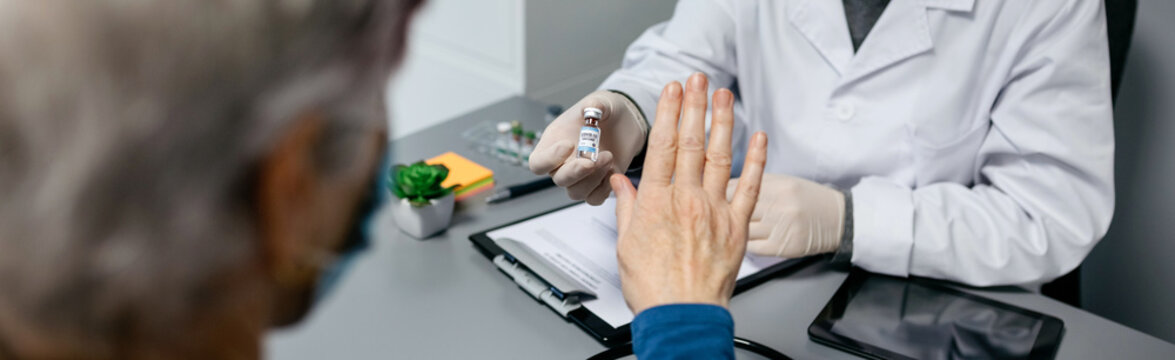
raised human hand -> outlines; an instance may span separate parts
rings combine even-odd
[[[726,194],[732,162],[731,139],[733,128],[733,93],[723,88],[714,93],[712,123],[708,149],[705,140],[705,124],[707,79],[701,74],[693,74],[685,90],[676,82],[668,84],[662,92],[649,140],[640,190],[636,190],[625,176],[616,173],[609,179],[616,193],[619,234],[618,257],[623,292],[630,308],[635,314],[654,306],[677,303],[701,303],[727,306],[746,247],[749,219],[755,207],[766,158],[767,137],[762,131],[754,134],[750,143],[738,188],[729,201]]]

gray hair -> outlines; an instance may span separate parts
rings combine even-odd
[[[347,161],[348,151],[335,151],[352,139],[331,128],[374,126],[385,120],[381,89],[403,49],[407,19],[418,0],[391,1],[371,0],[0,0],[0,318],[21,319],[87,337],[104,336],[125,315],[149,307],[164,323],[187,315],[209,295],[205,286],[227,268],[247,263],[255,254],[255,215],[250,190],[256,166],[298,112],[312,106],[325,111],[324,168]]]

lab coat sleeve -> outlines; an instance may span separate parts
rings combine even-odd
[[[662,88],[671,81],[684,82],[693,72],[702,72],[709,77],[711,92],[721,87],[729,87],[733,84],[736,71],[733,5],[731,0],[682,0],[677,4],[674,14],[669,21],[655,25],[647,30],[631,44],[625,53],[621,68],[613,73],[600,85],[600,89],[617,90],[629,95],[645,113],[650,124],[655,118],[656,105]]]
[[[1049,21],[1025,26],[1022,45],[1008,48],[1016,53],[1004,86],[990,113],[991,125],[977,155],[975,185],[968,187],[962,184],[942,183],[912,189],[882,178],[867,178],[853,188],[855,218],[853,264],[868,270],[899,276],[915,275],[956,281],[977,286],[1038,283],[1056,278],[1076,268],[1108,229],[1114,206],[1113,163],[1114,145],[1106,26],[1101,1],[1069,1],[1057,12],[1039,17]]]

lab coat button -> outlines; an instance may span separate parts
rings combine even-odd
[[[854,105],[846,104],[843,103],[836,106],[835,113],[836,117],[842,121],[846,121],[851,120],[855,113]]]

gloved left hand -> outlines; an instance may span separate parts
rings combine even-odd
[[[755,254],[791,258],[795,258],[836,251],[840,245],[844,224],[844,194],[833,188],[803,179],[786,175],[764,174],[757,204],[753,213],[749,227],[747,251]],[[738,179],[732,179],[727,186],[727,198],[732,197]]]

